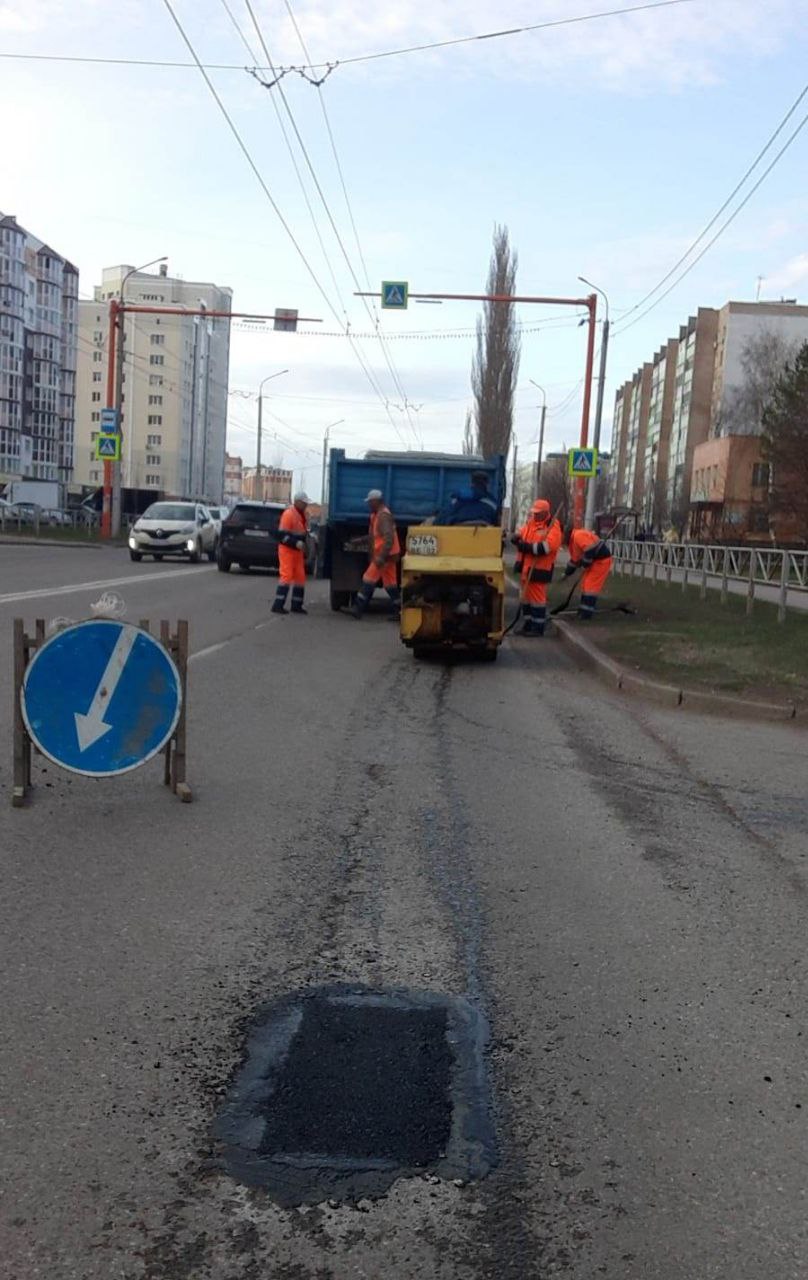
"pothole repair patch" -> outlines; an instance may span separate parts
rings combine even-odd
[[[287,1207],[329,1199],[352,1200],[383,1194],[397,1178],[432,1172],[440,1178],[470,1180],[485,1176],[496,1160],[483,1054],[488,1032],[482,1015],[465,999],[429,993],[384,992],[343,986],[309,989],[275,1002],[261,1013],[249,1036],[245,1061],[234,1080],[214,1127],[224,1167],[238,1181],[265,1188],[276,1202]]]

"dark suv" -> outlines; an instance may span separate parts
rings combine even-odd
[[[245,571],[255,566],[273,569],[278,569],[278,545],[277,532],[284,505],[280,503],[265,503],[254,501],[242,501],[236,504],[222,523],[217,557],[218,569],[223,572],[228,572],[232,564],[236,563]]]

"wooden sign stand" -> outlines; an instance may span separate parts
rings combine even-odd
[[[32,785],[32,755],[36,748],[26,728],[22,712],[21,695],[25,673],[34,654],[46,641],[45,621],[37,618],[33,636],[26,633],[23,619],[15,617],[13,625],[14,701],[13,726],[13,777],[12,806],[21,808]],[[160,642],[174,660],[180,676],[182,696],[181,711],[175,730],[161,752],[164,758],[164,782],[183,803],[191,803],[193,796],[186,775],[187,676],[189,650],[187,621],[179,620],[173,633],[167,620],[160,623]],[[140,620],[140,629],[150,633],[150,620]]]

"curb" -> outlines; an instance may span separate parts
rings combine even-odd
[[[18,537],[0,534],[0,545],[19,546],[30,546],[54,548],[84,548],[101,550],[106,545],[125,545],[112,543],[106,544],[100,542],[77,540],[75,541],[37,538],[33,537]]]
[[[686,689],[654,681],[627,671],[602,652],[597,646],[574,631],[570,625],[555,618],[554,623],[564,644],[572,650],[578,664],[590,670],[611,687],[625,693],[638,695],[661,705],[704,713],[716,713],[724,716],[762,721],[796,721],[802,727],[808,723],[808,714],[798,715],[795,705],[751,701],[730,696]]]

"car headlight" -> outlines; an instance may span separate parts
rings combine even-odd
[[[129,545],[131,549],[137,549],[137,542],[136,538],[132,535],[130,535],[129,540]]]
[[[194,539],[189,539],[187,543],[187,549],[190,553],[194,551],[196,545]]]

